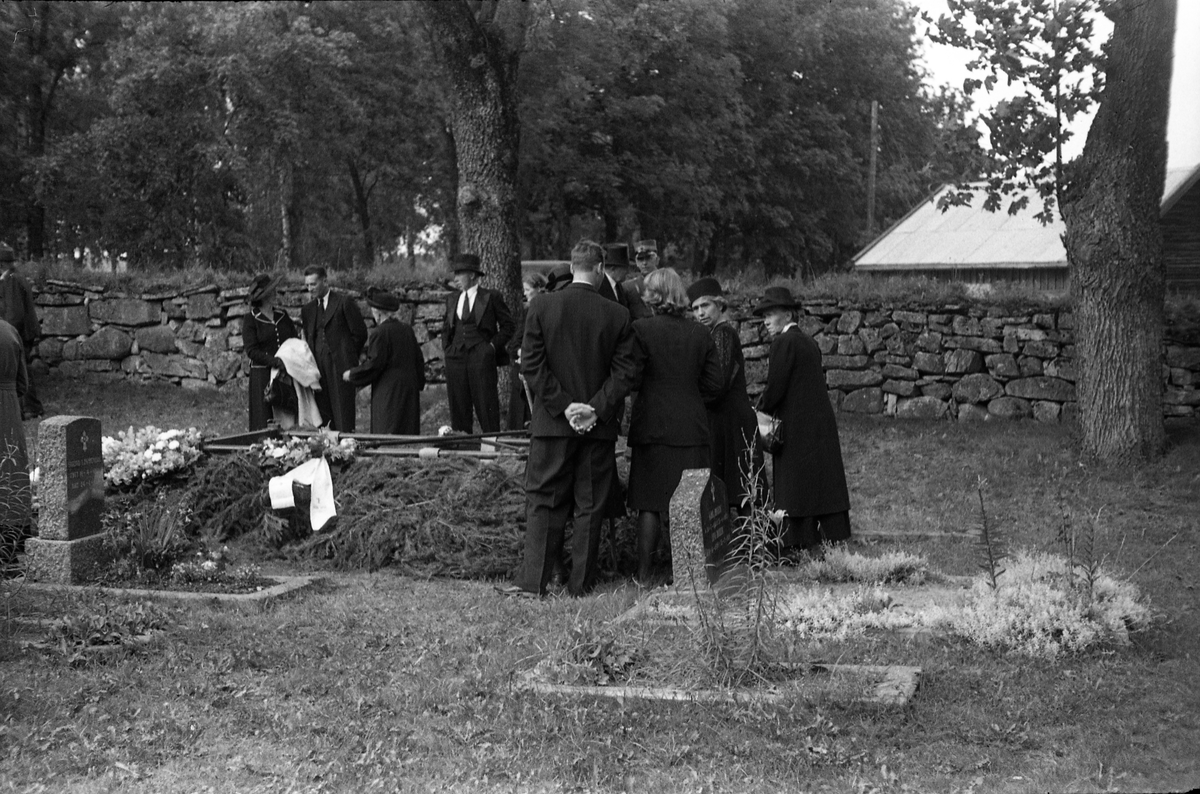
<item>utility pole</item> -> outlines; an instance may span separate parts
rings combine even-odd
[[[867,207],[867,224],[866,228],[868,240],[874,236],[874,226],[876,191],[877,154],[879,145],[878,132],[878,100],[872,100],[871,109],[870,140]]]

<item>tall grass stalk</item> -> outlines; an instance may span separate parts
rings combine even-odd
[[[1005,572],[1002,563],[1006,556],[1002,542],[1002,538],[997,528],[992,526],[987,513],[984,494],[987,484],[987,480],[979,475],[976,487],[978,496],[980,519],[980,542],[979,547],[982,559],[979,567],[987,574],[989,585],[993,592],[997,591],[999,584],[999,577]]]

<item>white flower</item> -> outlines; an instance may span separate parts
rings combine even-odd
[[[174,450],[179,449],[180,445],[177,440],[171,440],[168,445],[169,449]]]
[[[280,447],[271,450],[271,456],[276,459],[281,458],[287,453],[286,449]]]
[[[208,560],[201,563],[201,568],[206,571],[212,571],[216,570],[218,566],[216,562],[212,560]]]
[[[148,459],[152,459],[155,453],[151,449],[147,449],[144,453],[144,457]]]
[[[162,454],[156,452],[152,453],[150,458],[152,462],[158,462],[162,460]]]

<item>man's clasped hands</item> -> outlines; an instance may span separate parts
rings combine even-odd
[[[598,418],[594,409],[589,404],[576,402],[569,405],[565,412],[567,418],[572,428],[579,434],[587,433],[597,424]]]

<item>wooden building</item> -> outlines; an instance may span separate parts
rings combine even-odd
[[[1041,203],[1035,196],[1027,209],[1014,216],[1005,211],[1012,199],[1005,199],[1000,210],[993,213],[982,209],[982,197],[977,195],[971,206],[951,207],[944,213],[937,208],[937,199],[950,188],[945,186],[902,218],[853,258],[856,272],[951,279],[977,285],[1006,283],[1019,284],[1050,292],[1067,292],[1069,284],[1066,254],[1061,239],[1064,229],[1061,219],[1045,226],[1033,217]],[[1200,294],[1200,165],[1167,171],[1160,219],[1164,237],[1164,257],[1168,291]]]

